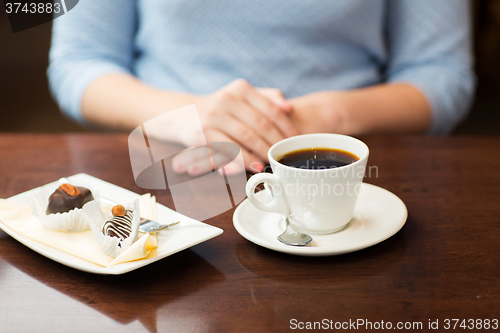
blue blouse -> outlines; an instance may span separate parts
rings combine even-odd
[[[466,114],[473,98],[475,80],[472,67],[470,19],[470,8],[467,0],[287,0],[221,0],[217,1],[195,0],[86,0],[80,2],[74,9],[54,21],[48,73],[51,89],[63,112],[77,121],[85,122],[81,112],[81,101],[84,92],[92,81],[103,75],[120,72],[132,74],[147,84],[163,89],[201,94],[213,92],[237,78],[244,78],[255,86],[280,88],[287,97],[294,97],[317,91],[359,88],[386,82],[402,82],[414,85],[424,93],[432,108],[433,118],[429,134],[449,133]]]

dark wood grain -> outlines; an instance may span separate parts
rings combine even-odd
[[[237,233],[232,224],[233,209],[205,222],[225,229],[222,235],[143,268],[121,276],[100,276],[77,271],[54,262],[32,251],[0,230],[0,332],[269,332],[290,331],[290,319],[302,322],[328,320],[339,322],[362,319],[374,322],[422,322],[425,332],[429,321],[438,321],[442,329],[445,319],[500,319],[500,174],[500,137],[362,137],[369,147],[372,173],[365,181],[391,190],[406,203],[409,211],[408,221],[402,230],[390,239],[370,248],[341,256],[306,258],[277,253],[248,242]],[[115,134],[18,135],[2,134],[0,138],[0,197],[5,198],[69,175],[84,172],[138,193],[148,192],[135,185],[129,161],[126,136]],[[168,191],[152,191],[161,203],[170,206],[172,201]]]

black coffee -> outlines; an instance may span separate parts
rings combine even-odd
[[[327,169],[341,167],[352,163],[359,160],[357,156],[349,152],[340,149],[322,148],[308,148],[287,153],[280,156],[276,159],[279,163],[292,167],[304,169]]]

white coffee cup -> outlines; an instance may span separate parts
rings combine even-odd
[[[273,173],[261,173],[253,175],[248,181],[246,187],[246,194],[252,204],[260,210],[279,213],[288,217],[294,229],[301,232],[312,234],[327,234],[343,229],[352,218],[358,196],[363,190],[362,183],[369,154],[369,150],[366,144],[355,138],[343,135],[333,134],[308,134],[288,138],[273,145],[268,152],[268,156]],[[344,166],[328,169],[299,169],[279,163],[277,159],[287,153],[310,148],[323,148],[341,150],[354,154],[359,160]],[[267,202],[261,202],[256,198],[255,187],[262,183],[271,192],[271,199]]]

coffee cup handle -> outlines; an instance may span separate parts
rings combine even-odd
[[[261,210],[271,212],[275,212],[287,217],[291,214],[283,192],[282,186],[278,179],[275,175],[268,173],[259,173],[252,176],[248,181],[246,185],[246,193],[249,200],[255,207]],[[256,198],[255,194],[255,189],[260,183],[264,183],[264,185],[272,191],[272,201],[265,203],[261,202]],[[279,192],[275,189],[280,189]]]

